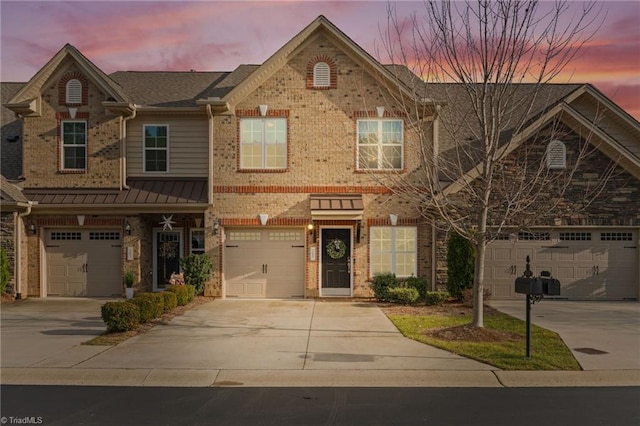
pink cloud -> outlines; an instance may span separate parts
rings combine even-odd
[[[243,63],[262,63],[316,17],[322,13],[370,54],[387,63],[379,32],[387,26],[387,3],[382,1],[360,2],[287,1],[283,2],[213,1],[180,2],[176,1],[98,2],[85,1],[71,2],[2,2],[1,27],[2,56],[0,69],[3,81],[26,81],[40,68],[67,42],[79,48],[86,56],[107,73],[119,70],[231,70]],[[630,86],[618,92],[638,94],[635,83],[640,84],[640,59],[637,53],[640,49],[640,2],[603,2],[607,16],[597,35],[571,63],[556,81],[588,82],[615,87]],[[394,2],[399,20],[404,29],[400,37],[406,38],[411,36],[410,14],[416,12],[420,20],[424,6],[421,2]],[[615,102],[625,102],[624,107],[631,112],[638,109],[631,96],[616,95]]]

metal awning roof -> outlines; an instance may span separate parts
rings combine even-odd
[[[317,220],[361,220],[364,212],[364,203],[361,194],[311,194],[310,199],[312,220]]]

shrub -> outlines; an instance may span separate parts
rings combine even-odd
[[[101,308],[101,318],[105,323],[109,332],[128,331],[137,329],[140,323],[140,311],[137,305],[134,304],[127,301],[119,301],[117,302],[106,302]]]
[[[188,285],[169,285],[165,290],[176,294],[177,302],[178,306],[183,306],[188,304],[195,296],[195,287]]]
[[[419,299],[420,295],[417,289],[412,287],[393,287],[388,289],[389,300],[393,302],[408,305],[412,305],[416,303]]]
[[[425,300],[427,305],[441,305],[447,300],[449,296],[448,292],[436,291],[428,291],[430,292],[426,292]]]
[[[140,311],[140,323],[146,323],[162,315],[163,311],[164,299],[160,294],[152,293],[139,293],[130,300],[130,302],[136,304]]]
[[[173,292],[167,291],[163,291],[165,292],[160,293],[164,299],[164,308],[163,312],[165,313],[169,313],[170,312],[177,307],[177,297],[175,293]]]
[[[473,298],[473,288],[469,288],[462,291],[462,300],[464,304],[470,307],[474,307]],[[485,302],[489,300],[490,300],[492,294],[490,288],[485,287],[483,290],[483,301]]]
[[[212,264],[211,260],[208,256],[201,254],[193,254],[188,256],[187,256],[180,259],[180,265],[184,273],[184,277],[185,283],[194,286],[197,294],[202,294],[204,291],[204,287],[206,283],[210,278],[211,274]]]
[[[381,274],[375,274],[371,287],[373,289],[376,300],[381,301],[390,301],[389,293],[389,289],[398,287],[399,285],[398,281],[394,273],[383,273]]]
[[[452,297],[457,299],[461,299],[463,290],[472,287],[474,279],[475,257],[476,257],[475,248],[471,242],[453,231],[450,236],[447,243],[447,289]]]
[[[194,300],[196,295],[196,290],[195,286],[187,284],[183,286],[187,289],[186,290],[188,303]]]
[[[0,294],[5,293],[10,277],[8,257],[5,249],[0,247]]]
[[[426,296],[428,291],[427,282],[425,278],[411,276],[404,281],[404,286],[410,288],[414,288],[418,291],[419,295],[419,299],[423,301],[426,300]]]

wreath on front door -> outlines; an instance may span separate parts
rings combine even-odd
[[[335,260],[344,257],[346,250],[346,244],[341,239],[336,238],[328,242],[326,247],[326,251],[329,257]]]

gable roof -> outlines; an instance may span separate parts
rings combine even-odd
[[[28,114],[30,110],[34,112],[31,104],[37,97],[43,86],[49,78],[58,68],[64,61],[69,59],[73,60],[86,76],[104,92],[107,98],[112,98],[118,102],[129,102],[128,97],[121,87],[88,59],[77,49],[68,43],[27,82],[7,103],[7,107],[13,110],[19,110]]]
[[[3,211],[13,211],[30,207],[32,203],[28,199],[23,193],[21,189],[7,180],[4,175],[0,175],[0,202]]]
[[[291,55],[295,53],[303,44],[317,33],[321,32],[342,47],[346,53],[369,69],[373,75],[385,80],[393,87],[397,86],[400,91],[409,96],[413,96],[410,89],[400,80],[395,79],[393,74],[325,17],[320,15],[306,27],[284,45],[255,70],[249,77],[243,80],[229,91],[222,99],[232,105],[236,104],[247,96],[286,64]]]
[[[14,112],[3,105],[18,92],[23,87],[25,83],[3,83],[0,85],[1,89],[0,101],[1,105],[1,113],[0,152],[1,160],[0,173],[9,179],[17,181],[22,173],[22,145],[23,139],[22,122],[18,120]]]
[[[589,133],[591,137],[590,143],[621,166],[640,181],[640,123],[596,89],[591,84],[568,84],[562,85],[548,84],[542,86],[525,126],[516,134],[507,130],[504,134],[504,138],[513,141],[505,145],[501,155],[506,155],[513,151],[539,130],[558,120],[579,134]],[[446,183],[444,193],[452,193],[457,191],[470,181],[478,177],[482,172],[482,166],[478,164],[468,164],[468,172],[460,176],[452,182]],[[526,89],[528,85],[522,84],[517,89]]]

